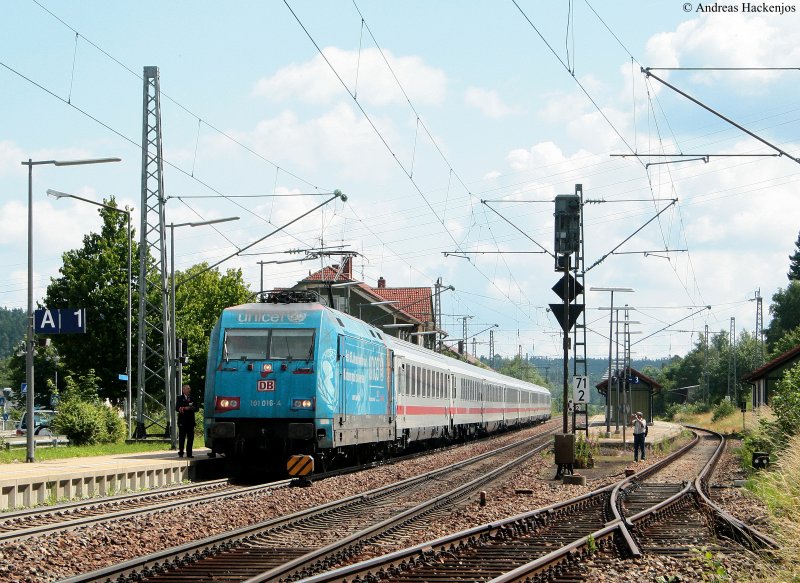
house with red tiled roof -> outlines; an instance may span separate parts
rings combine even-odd
[[[753,409],[771,403],[771,396],[777,384],[783,377],[785,371],[793,366],[800,361],[800,344],[792,349],[781,354],[771,360],[762,366],[743,377],[743,380],[753,385],[752,398]]]
[[[352,271],[353,256],[346,256],[340,264],[326,266],[319,270],[312,272],[297,284],[293,289],[311,289],[319,295],[322,302],[382,329],[389,335],[402,338],[430,348],[434,348],[437,338],[437,328],[433,305],[433,295],[430,287],[388,287],[385,277],[379,277],[376,288],[354,278]]]

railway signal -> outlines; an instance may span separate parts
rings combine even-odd
[[[557,470],[556,478],[560,478],[564,472],[571,474],[574,462],[574,434],[569,434],[568,416],[571,410],[568,386],[569,372],[570,332],[584,308],[584,304],[571,304],[583,291],[583,286],[570,274],[572,255],[579,252],[581,239],[581,196],[577,194],[557,195],[555,199],[554,229],[555,271],[564,273],[552,289],[562,300],[562,304],[549,304],[550,308],[563,330],[563,434],[555,436],[555,446]]]

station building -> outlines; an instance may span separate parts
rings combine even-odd
[[[434,311],[432,291],[430,287],[390,287],[382,276],[377,280],[375,288],[354,278],[352,270],[352,257],[348,256],[339,264],[330,265],[314,272],[309,272],[308,276],[296,284],[292,289],[301,289],[314,291],[318,294],[322,303],[367,322],[382,330],[388,335],[400,338],[434,350],[437,338],[447,334],[439,330]]]
[[[763,405],[769,405],[771,402],[771,397],[776,385],[783,377],[786,370],[792,367],[800,361],[800,344],[792,349],[774,358],[762,366],[743,377],[743,380],[749,383],[753,386],[752,395],[752,404],[753,408],[757,408]]]

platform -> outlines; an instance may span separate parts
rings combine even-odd
[[[207,448],[199,448],[194,451],[195,458],[180,458],[175,451],[151,452],[142,452],[104,456],[68,458],[27,463],[23,462],[0,464],[0,510],[5,510],[78,499],[99,495],[107,495],[175,485],[209,475],[206,466],[216,461],[207,457]]]
[[[633,448],[633,426],[627,426],[623,433],[623,426],[619,426],[619,433],[615,432],[616,427],[614,423],[610,423],[610,432],[606,435],[606,424],[604,415],[597,415],[589,418],[589,437],[592,441],[596,441],[601,447]],[[677,438],[685,428],[679,424],[657,420],[648,424],[648,434],[645,440],[648,451],[655,444]]]

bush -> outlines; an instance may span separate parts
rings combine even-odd
[[[664,420],[675,420],[679,421],[686,416],[691,416],[708,412],[711,408],[710,405],[701,402],[689,403],[691,404],[681,403],[672,403],[667,405],[665,409]]]
[[[116,411],[104,405],[82,401],[76,398],[72,398],[62,402],[59,411],[54,420],[54,425],[57,431],[67,436],[72,444],[79,445],[91,445],[105,443],[114,443],[119,441],[125,436],[125,425],[123,420],[119,418]]]
[[[729,416],[733,414],[737,410],[732,401],[727,399],[723,399],[714,407],[714,411],[712,417],[712,421],[716,422]]]
[[[116,443],[122,441],[126,436],[126,424],[124,419],[120,417],[118,409],[110,407],[104,405],[99,408],[102,410],[102,419],[105,430],[105,435],[100,443]]]

